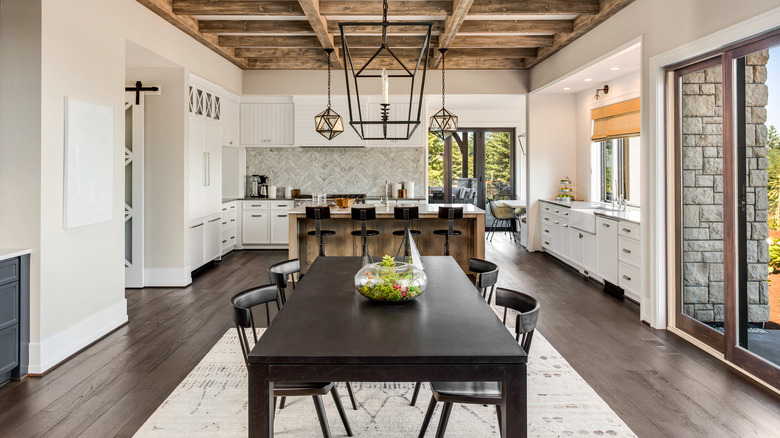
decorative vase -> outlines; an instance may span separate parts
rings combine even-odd
[[[398,303],[412,300],[424,292],[427,285],[427,277],[424,271],[411,264],[396,261],[393,266],[387,266],[386,262],[366,264],[354,277],[355,287],[359,293],[370,300],[387,303]]]

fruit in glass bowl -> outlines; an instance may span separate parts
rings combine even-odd
[[[396,303],[410,301],[423,293],[427,285],[427,278],[424,271],[413,265],[401,262],[396,262],[392,256],[385,256],[382,262],[367,264],[356,274],[354,280],[356,290],[362,295],[370,300],[388,303]]]

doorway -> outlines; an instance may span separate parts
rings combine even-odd
[[[515,197],[514,140],[514,128],[461,128],[443,141],[434,135],[429,135],[428,165],[429,185],[429,204],[471,204],[486,210],[486,227],[494,221],[487,208],[490,200],[511,199]],[[497,230],[505,230],[508,228],[497,228]]]
[[[143,234],[143,202],[144,118],[144,93],[126,92],[124,111],[125,126],[124,139],[124,173],[125,179],[124,202],[124,238],[125,288],[144,288]]]

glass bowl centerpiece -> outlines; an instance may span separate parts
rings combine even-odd
[[[361,295],[374,301],[392,303],[410,301],[424,292],[427,284],[427,277],[422,269],[408,263],[398,262],[391,256],[386,255],[381,262],[367,264],[355,275],[354,280],[356,289]]]

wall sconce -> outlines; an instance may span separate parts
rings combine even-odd
[[[596,90],[595,97],[596,100],[598,100],[600,96],[599,97],[599,92],[603,92],[604,95],[608,94],[609,90],[609,86],[608,85],[604,85],[604,87]]]

